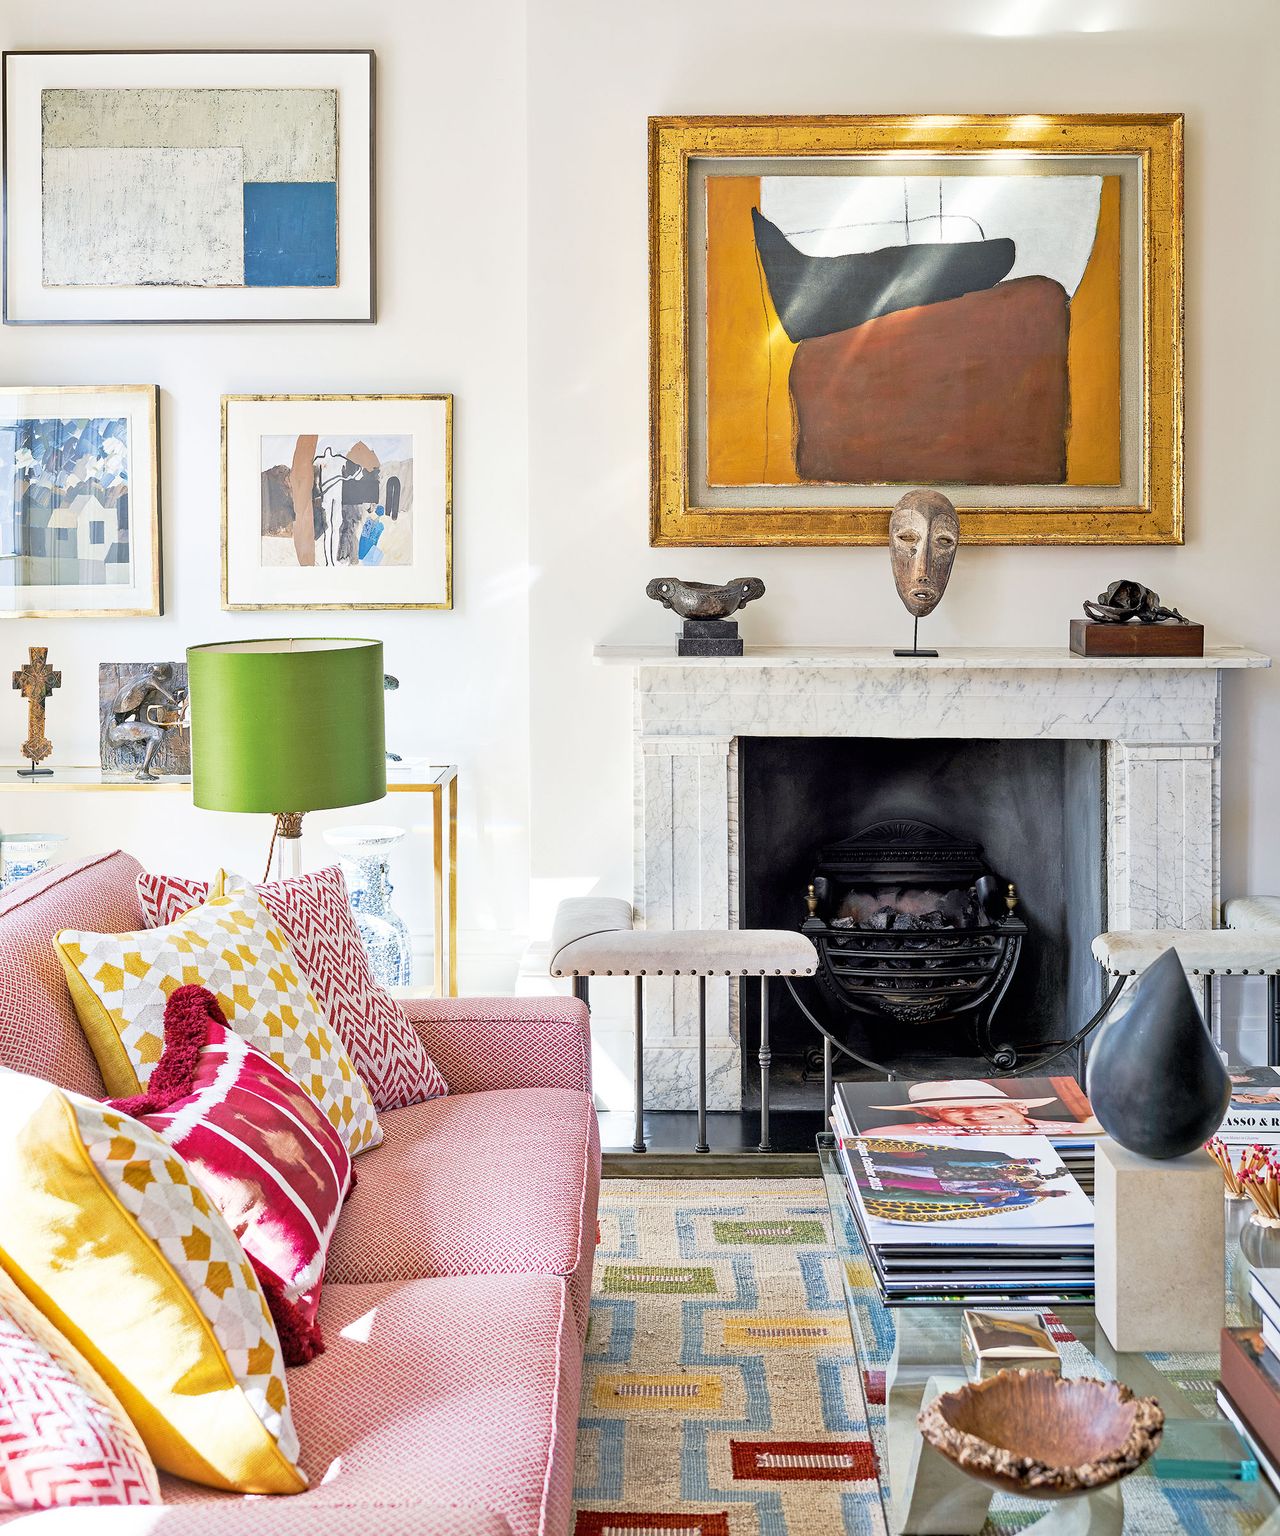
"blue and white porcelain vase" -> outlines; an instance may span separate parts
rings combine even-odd
[[[393,888],[389,873],[390,850],[405,836],[404,829],[390,826],[351,826],[327,829],[323,837],[335,851],[347,885],[352,910],[376,980],[384,986],[409,986],[413,981],[412,945],[408,926],[392,905]]]
[[[18,880],[43,871],[54,862],[60,846],[66,839],[66,834],[35,832],[0,835],[0,891],[5,890]]]

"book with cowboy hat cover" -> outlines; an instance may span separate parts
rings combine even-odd
[[[837,1084],[833,1120],[837,1135],[915,1138],[978,1136],[1046,1136],[1052,1144],[1090,1147],[1102,1130],[1082,1089],[1072,1076],[1040,1078],[853,1082]]]

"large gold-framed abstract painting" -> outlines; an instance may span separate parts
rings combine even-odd
[[[1175,113],[1140,116],[664,118],[650,119],[651,542],[656,545],[823,545],[884,543],[889,511],[905,486],[936,485],[955,501],[967,543],[1179,543],[1182,539],[1182,118]]]

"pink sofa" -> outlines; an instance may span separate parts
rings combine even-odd
[[[217,1536],[218,1532],[289,1536],[563,1536],[568,1529],[580,1385],[595,1240],[600,1161],[598,1129],[591,1098],[588,1013],[575,999],[411,1001],[407,1012],[452,1088],[448,1098],[380,1113],[385,1143],[357,1159],[359,1181],[340,1219],[329,1259],[321,1315],[328,1351],[288,1376],[309,1490],[290,1498],[248,1501],[163,1477],[168,1512],[82,1510],[22,1517],[34,1530],[87,1529],[124,1536]],[[0,900],[0,1065],[50,1078],[70,1090],[101,1097],[102,1081],[76,1018],[49,938],[62,926],[124,932],[144,926],[134,887],[140,865],[120,852],[25,879]]]

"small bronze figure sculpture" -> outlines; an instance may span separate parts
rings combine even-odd
[[[1190,623],[1177,609],[1161,606],[1158,593],[1136,581],[1122,579],[1111,583],[1095,602],[1085,600],[1083,610],[1088,617],[1099,623],[1122,624],[1135,620],[1146,625],[1168,620],[1184,624]]]
[[[21,748],[21,754],[32,764],[29,768],[16,770],[19,776],[31,777],[52,775],[53,770],[39,766],[54,750],[45,732],[45,708],[48,694],[61,686],[61,671],[47,665],[48,647],[30,646],[28,663],[13,672],[12,686],[28,703],[28,736]]]
[[[960,537],[959,521],[953,503],[939,491],[922,489],[907,492],[894,507],[890,520],[889,539],[895,586],[905,607],[915,617],[912,648],[894,650],[895,656],[937,656],[936,650],[918,648],[918,621],[933,612],[940,601],[948,583]]]
[[[739,636],[737,624],[728,617],[765,593],[765,583],[758,578],[740,578],[720,586],[674,578],[655,578],[646,585],[646,596],[676,613],[685,622],[677,638],[677,655],[706,657],[743,654],[743,642]]]
[[[682,619],[709,620],[725,620],[748,603],[764,596],[765,584],[758,578],[740,578],[720,586],[674,578],[653,578],[646,587],[646,596],[672,610]]]
[[[133,776],[138,782],[153,782],[162,776],[153,769],[154,759],[173,731],[185,731],[187,724],[188,696],[185,689],[175,684],[175,666],[170,663],[157,663],[129,679],[119,688],[111,701],[105,729],[105,744],[122,767],[136,748],[142,747],[142,759]],[[189,759],[179,764],[181,772],[189,772]]]

